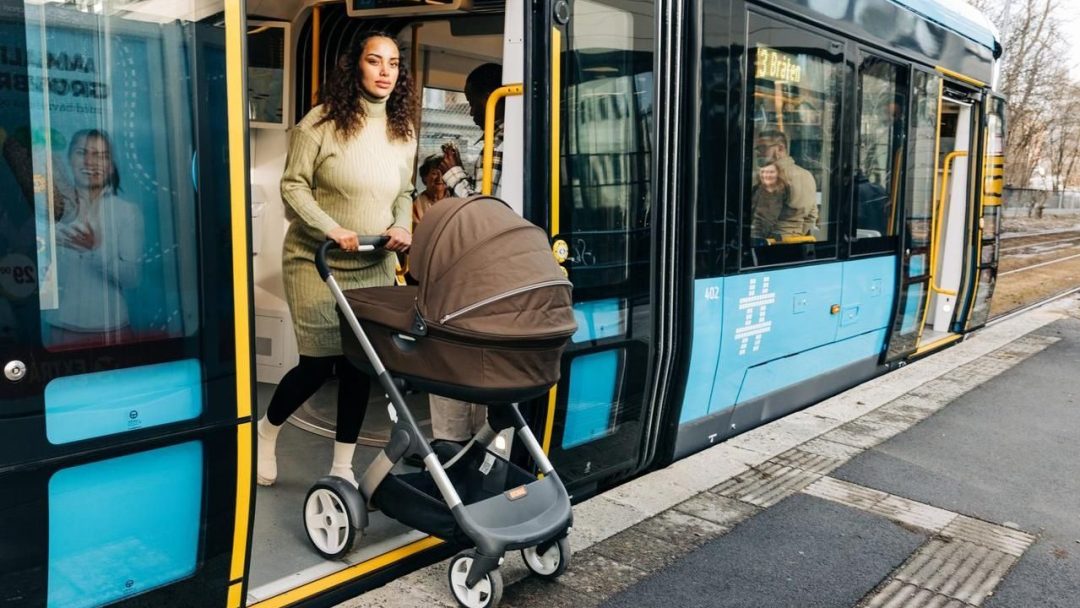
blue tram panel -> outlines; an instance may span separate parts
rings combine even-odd
[[[56,378],[47,385],[45,391],[46,438],[54,445],[142,429],[197,418],[203,411],[203,377],[200,362],[193,359]]]
[[[204,447],[198,441],[181,444],[59,470],[49,481],[48,608],[77,608],[97,606],[131,596],[189,576],[196,571],[203,492]]]
[[[753,416],[738,415],[739,423],[770,419],[809,403],[791,403],[791,396],[778,403],[769,403],[768,395],[804,384],[820,383],[807,394],[827,392],[827,374],[855,364],[875,360],[883,349],[896,286],[896,258],[889,256],[839,263],[776,270],[696,281],[694,305],[694,335],[686,389],[680,417],[680,436],[678,453],[685,454],[731,434],[731,423],[736,405],[762,400]]]

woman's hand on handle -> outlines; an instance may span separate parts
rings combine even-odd
[[[327,232],[327,238],[334,240],[343,251],[357,251],[359,247],[358,233],[341,227],[336,227]]]
[[[390,238],[384,247],[385,249],[397,252],[406,252],[410,247],[412,239],[411,233],[403,228],[395,226],[382,233]]]

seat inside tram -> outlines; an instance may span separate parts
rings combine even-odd
[[[262,416],[281,377],[297,363],[296,346],[281,273],[281,249],[287,225],[278,185],[285,164],[289,128],[313,106],[312,83],[331,70],[356,34],[376,28],[396,36],[403,58],[420,92],[421,103],[415,185],[418,193],[425,189],[418,171],[424,160],[451,141],[461,153],[463,166],[469,171],[483,150],[482,130],[473,123],[463,91],[466,77],[477,66],[490,62],[503,64],[503,19],[501,3],[484,3],[481,11],[462,10],[421,16],[381,18],[376,14],[352,17],[343,3],[319,5],[317,32],[312,7],[301,2],[251,2],[248,6],[251,188],[257,396],[256,417]],[[306,536],[301,516],[306,493],[315,481],[326,474],[331,458],[335,428],[337,384],[332,379],[299,409],[284,427],[277,443],[278,478],[274,486],[257,488],[250,564],[249,603],[261,601],[421,539],[425,536],[374,511],[364,537],[341,560],[327,561],[319,556]],[[392,424],[387,410],[388,400],[375,381],[353,464],[355,471],[363,471],[385,443]],[[408,394],[408,403],[426,435],[430,436],[427,394]],[[415,470],[399,463],[400,472]],[[313,68],[312,55],[320,58]]]

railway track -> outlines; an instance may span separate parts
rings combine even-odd
[[[1080,291],[1080,230],[1070,230],[1049,231],[1010,237],[1003,236],[998,278],[992,303],[991,320],[1002,320],[1054,300]]]
[[[1030,250],[1034,252],[1051,250],[1061,247],[1066,247],[1072,244],[1080,244],[1080,231],[1072,230],[1057,231],[1033,235],[1007,236],[1002,236],[1002,254]]]

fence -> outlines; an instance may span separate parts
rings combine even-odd
[[[1024,188],[1015,188],[1005,187],[1003,193],[1004,211],[1006,216],[1028,216],[1039,217],[1043,214],[1080,214],[1080,191],[1072,190],[1055,191]]]

